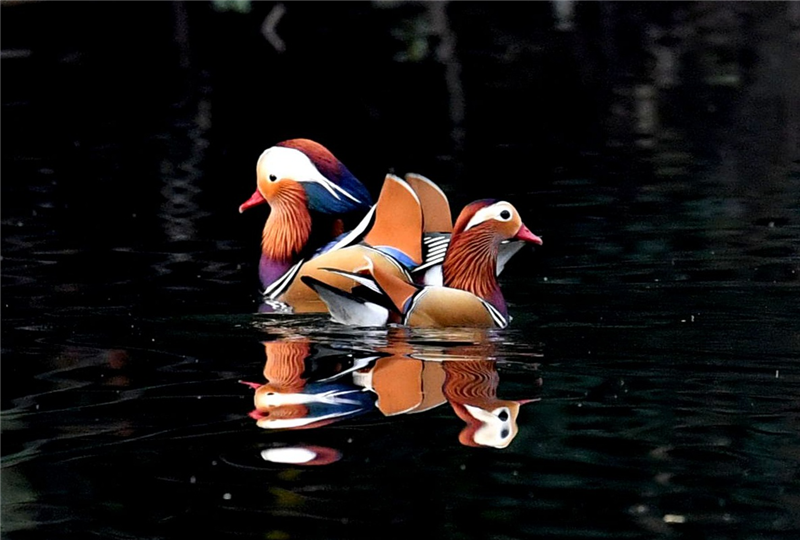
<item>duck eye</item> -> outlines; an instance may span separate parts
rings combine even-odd
[[[511,214],[510,211],[506,210],[503,210],[499,215],[500,218],[505,221],[509,220],[511,218]]]
[[[269,175],[269,180],[273,182],[275,182],[277,179],[276,175],[272,174]]]

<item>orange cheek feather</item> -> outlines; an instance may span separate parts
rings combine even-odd
[[[296,182],[286,180],[268,184],[269,190],[265,190],[264,194],[270,205],[272,210],[265,226],[262,237],[262,250],[265,255],[277,260],[290,260],[303,250],[311,232],[311,217],[308,210],[305,192],[301,185]]]

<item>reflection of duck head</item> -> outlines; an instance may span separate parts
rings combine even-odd
[[[373,400],[371,396],[360,389],[344,384],[308,385],[299,393],[273,393],[269,395],[264,394],[256,396],[256,409],[249,415],[256,420],[258,426],[265,429],[304,429],[321,427],[344,418],[365,412],[373,407]]]
[[[247,383],[254,391],[255,410],[249,415],[256,420],[258,426],[265,429],[302,429],[319,427],[369,409],[372,405],[371,397],[352,385],[335,381],[339,374],[320,380],[313,372],[312,366],[314,349],[306,338],[291,337],[265,343],[266,362],[263,372],[267,380],[266,384]],[[340,374],[345,372],[343,363],[335,362]]]
[[[445,361],[444,366],[446,374],[443,392],[456,414],[468,425],[460,432],[459,441],[466,446],[486,446],[505,449],[518,434],[517,418],[520,406],[533,400],[502,400],[497,398],[497,388],[499,380],[495,362],[490,360],[474,360],[470,361]]]
[[[266,360],[263,372],[265,379],[269,382],[263,387],[269,387],[262,392],[296,392],[302,389],[306,383],[304,375],[306,371],[305,361],[311,355],[311,346],[309,340],[305,338],[295,339],[289,339],[273,341],[263,343],[265,348]]]

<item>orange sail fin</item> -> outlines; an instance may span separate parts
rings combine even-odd
[[[385,180],[376,206],[374,224],[364,239],[368,244],[376,248],[387,247],[400,251],[408,257],[414,264],[419,265],[422,261],[422,242],[423,220],[420,200],[411,187],[403,180],[393,175],[387,175]]]
[[[435,183],[423,176],[418,174],[410,173],[405,175],[405,180],[412,188],[416,193],[421,203],[423,218],[423,233],[451,233],[453,228],[452,217],[448,199],[444,193]]]

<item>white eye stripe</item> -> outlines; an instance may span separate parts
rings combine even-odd
[[[360,203],[361,201],[322,175],[307,155],[299,150],[293,148],[279,147],[271,147],[263,152],[259,158],[257,165],[257,171],[270,180],[274,176],[276,180],[289,177],[298,182],[316,182],[322,186],[335,198],[341,200],[341,195]]]
[[[464,230],[468,230],[471,228],[491,219],[493,219],[504,222],[510,221],[514,214],[514,209],[510,204],[504,201],[502,201],[478,210],[468,223]]]

